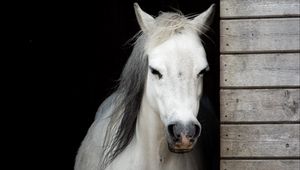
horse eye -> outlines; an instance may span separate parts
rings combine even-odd
[[[200,71],[197,75],[198,78],[204,74],[205,73],[209,71],[209,67],[206,67],[206,68]]]
[[[156,76],[160,79],[162,78],[162,74],[157,70],[151,67],[150,66],[151,73]]]

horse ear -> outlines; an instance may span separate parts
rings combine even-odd
[[[208,26],[210,26],[213,20],[215,11],[215,6],[217,5],[213,4],[207,9],[207,10],[200,14],[192,20],[192,24],[196,26],[198,28],[203,32],[206,32],[208,30]]]
[[[155,23],[155,19],[150,15],[145,12],[139,7],[138,3],[134,3],[134,6],[135,12],[139,26],[140,26],[143,32],[146,32],[152,29]]]

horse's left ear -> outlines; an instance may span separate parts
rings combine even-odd
[[[155,23],[155,19],[150,15],[145,12],[139,7],[138,3],[134,3],[134,6],[135,12],[139,25],[144,33],[148,32],[150,30],[154,27]]]
[[[207,27],[210,26],[213,20],[215,11],[215,6],[217,5],[213,4],[207,9],[207,10],[200,14],[191,21],[193,25],[194,25],[203,32],[207,31]]]

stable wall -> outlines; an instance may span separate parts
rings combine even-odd
[[[300,166],[300,66],[300,0],[220,0],[220,50],[221,54],[220,59],[220,118],[221,122],[220,139],[220,170],[299,170]]]

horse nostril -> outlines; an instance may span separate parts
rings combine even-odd
[[[200,133],[201,129],[199,125],[195,124],[194,127],[195,125],[195,132],[193,137],[198,137]]]
[[[168,126],[168,132],[170,136],[174,138],[175,136],[174,132],[174,128],[175,124],[172,124]]]
[[[168,129],[168,132],[170,136],[174,142],[178,142],[179,141],[181,137],[181,135],[182,131],[183,133],[181,124],[177,123],[173,124],[170,124],[167,129]]]
[[[187,127],[188,127],[188,131],[187,136],[191,138],[197,138],[199,136],[201,129],[200,125],[194,123],[190,123]]]

